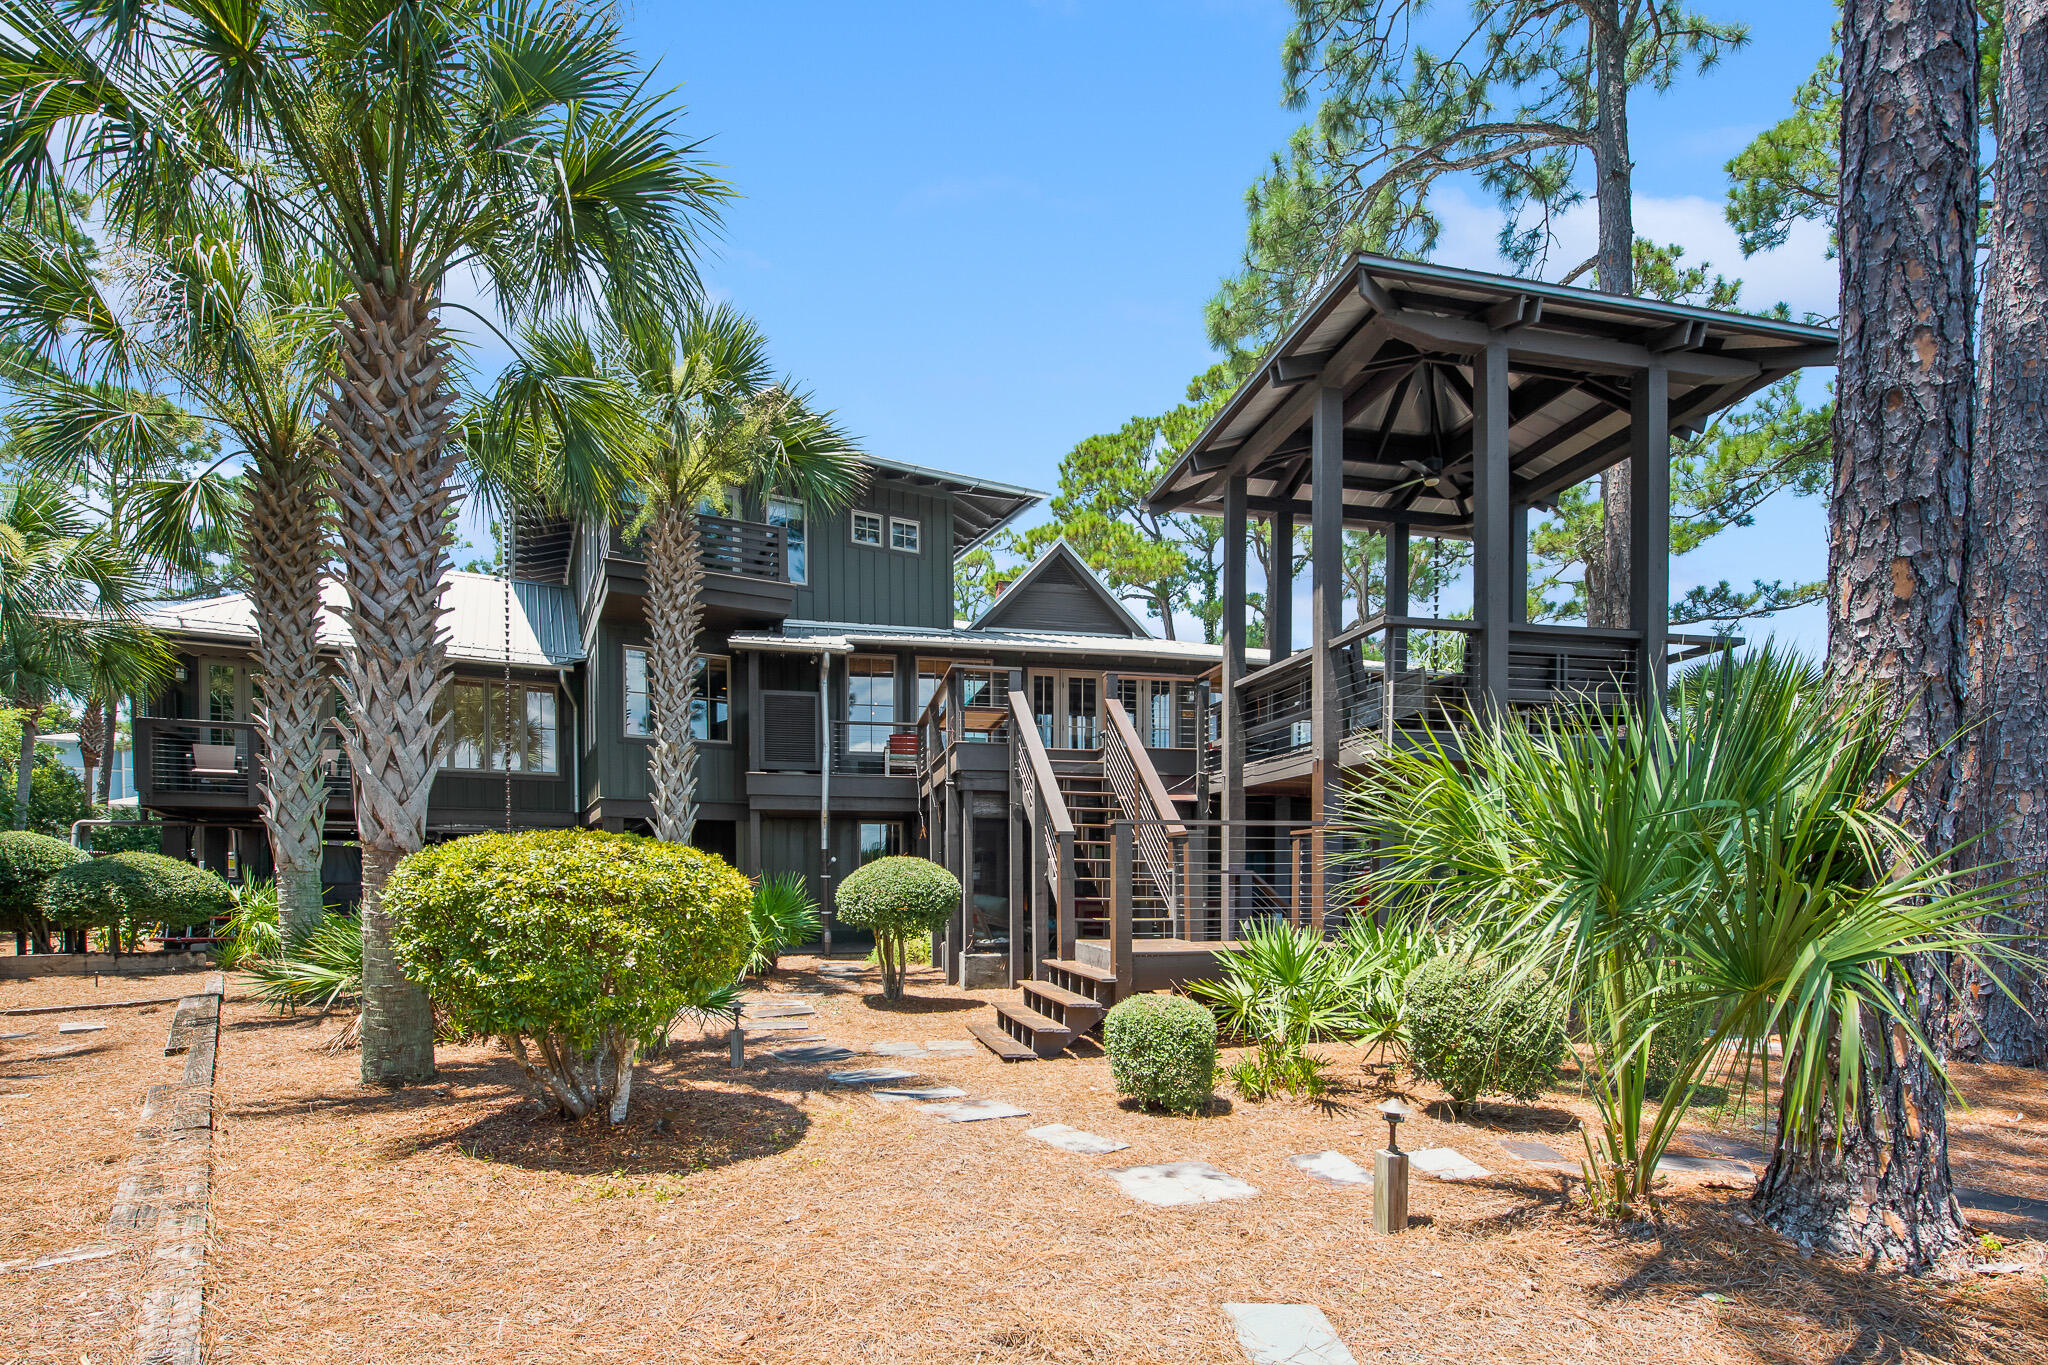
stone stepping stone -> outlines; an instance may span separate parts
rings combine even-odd
[[[1222,1308],[1233,1323],[1240,1346],[1253,1365],[1357,1365],[1354,1357],[1334,1332],[1322,1311],[1311,1305],[1225,1303]]]
[[[812,1005],[800,1003],[749,1003],[744,1008],[744,1017],[749,1020],[773,1020],[813,1015],[817,1012]]]
[[[1492,1174],[1453,1149],[1420,1149],[1409,1154],[1411,1163],[1415,1168],[1444,1181],[1458,1181],[1484,1178]]]
[[[59,1034],[70,1034],[94,1032],[103,1030],[108,1026],[104,1023],[94,1022],[72,1022],[60,1024],[58,1030]]]
[[[1180,1206],[1256,1197],[1260,1193],[1255,1187],[1205,1162],[1189,1161],[1115,1169],[1105,1172],[1124,1193],[1137,1201],[1160,1206]]]
[[[1577,1164],[1564,1154],[1542,1142],[1518,1140],[1502,1140],[1498,1143],[1508,1154],[1520,1160],[1537,1164],[1563,1166],[1575,1168]]]
[[[854,976],[862,974],[869,969],[863,964],[829,964],[820,966],[817,970],[822,974],[836,976]]]
[[[1713,1133],[1686,1133],[1688,1144],[1701,1149],[1710,1154],[1758,1166],[1769,1165],[1770,1153],[1762,1147],[1739,1139]]]
[[[964,1098],[968,1094],[965,1090],[952,1086],[932,1086],[928,1087],[908,1088],[881,1087],[868,1092],[882,1102],[898,1103],[908,1101],[933,1101]]]
[[[768,1055],[782,1061],[805,1063],[840,1061],[856,1055],[852,1050],[838,1044],[821,1041],[821,1042],[781,1048],[770,1051]]]
[[[1103,1155],[1128,1148],[1129,1144],[1104,1137],[1063,1124],[1055,1123],[1027,1129],[1026,1135],[1062,1150],[1081,1155]]]
[[[1285,1159],[1288,1165],[1317,1180],[1336,1186],[1370,1188],[1373,1183],[1373,1175],[1341,1152],[1328,1150],[1306,1154],[1290,1155]]]
[[[27,1032],[16,1032],[0,1033],[0,1041],[8,1041],[29,1038],[35,1036],[33,1031]]]
[[[894,1068],[874,1067],[827,1073],[830,1079],[840,1085],[858,1085],[914,1079],[916,1073]]]
[[[1713,1175],[1737,1179],[1747,1182],[1754,1179],[1752,1168],[1746,1163],[1721,1158],[1666,1155],[1657,1160],[1657,1170],[1661,1173],[1681,1173]]]
[[[923,1045],[931,1054],[943,1056],[975,1056],[978,1050],[975,1043],[965,1040],[929,1040]]]
[[[742,1020],[742,1027],[744,1032],[806,1031],[816,1027],[812,1022],[799,1018],[772,1018],[756,1019],[749,1017]]]
[[[912,1058],[925,1057],[930,1055],[926,1048],[915,1042],[883,1042],[872,1045],[869,1050],[874,1055]]]
[[[1030,1111],[1000,1101],[964,1100],[919,1104],[919,1110],[947,1122],[962,1123],[1004,1118],[1027,1117]]]

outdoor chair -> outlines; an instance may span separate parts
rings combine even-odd
[[[232,744],[194,743],[191,747],[192,767],[191,776],[210,779],[225,778],[239,778],[242,774],[237,762],[236,746]]]

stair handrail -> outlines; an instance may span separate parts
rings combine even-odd
[[[1025,693],[1018,687],[1008,691],[1014,759],[1019,784],[1020,806],[1043,848],[1048,886],[1052,893],[1059,930],[1058,956],[1070,959],[1074,950],[1075,827]],[[1033,925],[1034,953],[1042,931],[1041,926]]]
[[[1179,899],[1174,873],[1173,843],[1186,837],[1186,828],[1177,818],[1174,805],[1121,699],[1111,697],[1103,708],[1107,719],[1101,751],[1103,769],[1127,819],[1133,822],[1135,845],[1164,901],[1170,918],[1177,923]]]

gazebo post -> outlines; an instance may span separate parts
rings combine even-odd
[[[1629,461],[1631,476],[1631,520],[1630,626],[1640,634],[1637,662],[1639,694],[1646,708],[1659,706],[1666,687],[1666,638],[1669,628],[1670,443],[1668,369],[1660,363],[1636,372],[1632,387]]]
[[[1509,509],[1509,585],[1508,618],[1511,623],[1526,623],[1528,619],[1528,579],[1529,557],[1528,544],[1530,509],[1526,503],[1513,503]]]
[[[1411,538],[1407,521],[1400,520],[1385,532],[1384,595],[1384,615],[1391,617],[1410,615],[1410,588]],[[1390,627],[1387,633],[1384,666],[1389,676],[1405,669],[1407,656],[1407,633],[1405,628]]]
[[[1498,332],[1489,333],[1484,347],[1473,356],[1473,473],[1474,617],[1478,627],[1479,666],[1472,674],[1478,690],[1479,710],[1504,710],[1507,702],[1511,540],[1508,353],[1505,338]]]
[[[1266,586],[1266,641],[1270,664],[1280,662],[1291,654],[1292,636],[1294,514],[1291,506],[1275,510],[1271,515],[1269,557],[1271,568]]]
[[[1311,687],[1314,802],[1314,815],[1326,820],[1335,809],[1340,785],[1340,709],[1336,661],[1328,643],[1342,631],[1344,591],[1343,556],[1344,389],[1327,385],[1318,391],[1313,409],[1311,438],[1313,659]]]
[[[1247,478],[1240,472],[1227,480],[1224,497],[1224,557],[1222,581],[1222,679],[1225,701],[1223,733],[1224,755],[1224,825],[1222,901],[1227,925],[1232,892],[1231,873],[1244,862],[1244,825],[1247,809],[1244,773],[1246,751],[1238,691],[1246,671],[1246,604]]]

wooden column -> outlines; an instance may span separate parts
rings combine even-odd
[[[1224,558],[1222,584],[1222,681],[1226,700],[1223,726],[1224,758],[1224,819],[1242,823],[1247,812],[1243,769],[1247,752],[1240,715],[1238,689],[1245,674],[1247,491],[1245,475],[1234,475],[1226,485],[1224,505]],[[1243,860],[1242,824],[1226,825],[1225,868],[1236,868]]]
[[[960,821],[960,863],[958,874],[962,888],[962,896],[957,941],[953,958],[948,962],[949,980],[957,984],[964,983],[964,965],[961,959],[971,948],[974,914],[976,833],[975,792],[963,789],[959,797]]]
[[[965,878],[961,876],[961,852],[963,845],[963,828],[964,794],[956,777],[946,784],[945,855],[941,862],[957,877],[961,877],[963,888],[962,907],[948,921],[945,942],[945,960],[942,965],[947,982],[957,984],[958,954],[964,946]]]
[[[1038,830],[1027,827],[1031,925],[1030,930],[1030,976],[1036,980],[1040,964],[1052,954],[1052,946],[1048,908],[1048,880],[1049,870],[1045,854],[1045,843]]]
[[[747,715],[749,771],[761,771],[763,766],[763,733],[760,704],[760,655],[758,651],[747,651]]]
[[[1014,988],[1019,981],[1036,976],[1036,962],[1031,958],[1027,914],[1031,896],[1032,869],[1027,841],[1030,833],[1022,803],[1021,782],[1018,775],[1023,742],[1014,723],[1009,726],[1007,781],[1009,798],[1008,829],[1008,985]],[[1022,692],[1025,683],[1022,669],[1010,669],[1006,683],[1008,692]],[[1002,702],[1008,706],[1007,693]]]
[[[759,809],[750,809],[747,824],[747,844],[744,868],[747,874],[758,878],[764,871],[762,852],[762,818]]]
[[[1386,550],[1384,567],[1385,587],[1384,615],[1391,617],[1410,615],[1410,584],[1411,540],[1409,527],[1404,521],[1390,528],[1385,535]],[[1387,668],[1390,674],[1406,669],[1407,635],[1405,629],[1390,628],[1385,646]]]
[[[1336,661],[1328,642],[1341,632],[1345,586],[1343,570],[1343,390],[1334,386],[1320,388],[1313,411],[1311,467],[1312,500],[1312,741],[1314,794],[1312,805],[1319,812],[1332,804],[1340,787],[1340,709]]]
[[[1475,708],[1505,709],[1507,694],[1508,637],[1511,570],[1508,356],[1505,343],[1496,333],[1473,359],[1474,455],[1473,523],[1474,535],[1474,617],[1481,630],[1471,647],[1478,650],[1477,669],[1471,670],[1478,686]]]
[[[1645,706],[1658,705],[1665,689],[1666,636],[1669,629],[1669,556],[1670,452],[1668,373],[1662,364],[1638,372],[1634,379],[1631,413],[1630,473],[1631,477],[1630,532],[1631,542],[1630,623],[1641,635],[1636,664]]]
[[[1269,558],[1272,567],[1266,587],[1266,638],[1270,661],[1276,663],[1287,657],[1292,651],[1293,562],[1294,534],[1293,511],[1288,509],[1274,512],[1271,519]]]
[[[1528,544],[1530,509],[1527,505],[1518,503],[1511,506],[1509,517],[1509,620],[1513,623],[1527,623],[1529,553]]]

